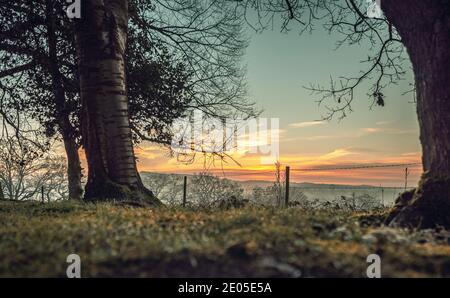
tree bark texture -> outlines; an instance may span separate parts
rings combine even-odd
[[[83,143],[88,164],[88,180],[85,190],[85,200],[114,200],[160,204],[152,192],[144,187],[138,172],[132,142],[126,90],[125,65],[124,56],[127,39],[128,7],[127,0],[89,0],[83,2],[82,17],[76,25],[76,39],[80,79],[81,95],[83,113],[82,126]]]
[[[420,139],[423,153],[422,160],[424,172],[417,188],[400,196],[388,220],[391,225],[395,225],[422,228],[429,228],[439,226],[450,227],[450,2],[442,0],[423,1],[419,0],[404,1],[396,0],[382,0],[381,4],[387,18],[397,29],[408,52],[414,69],[417,100],[417,112],[420,130]]]

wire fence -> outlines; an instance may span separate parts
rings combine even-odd
[[[278,173],[278,177],[282,177],[282,181],[278,181],[275,174],[275,170],[266,169],[262,170],[227,170],[225,169],[204,171],[205,173],[233,180],[241,179],[244,177],[253,177],[247,181],[252,181],[257,174],[260,177],[264,175],[264,180],[256,180],[254,187],[259,186],[256,184],[275,184],[278,182],[283,188],[284,205],[288,205],[290,199],[295,200],[295,197],[290,198],[290,193],[294,193],[299,191],[306,197],[312,199],[318,199],[324,201],[330,201],[338,199],[345,199],[349,197],[355,198],[368,196],[379,202],[382,206],[392,205],[400,193],[413,188],[408,185],[408,180],[411,170],[416,171],[421,171],[421,163],[416,162],[410,163],[374,164],[353,164],[349,165],[307,168],[292,168],[286,165],[286,171],[284,173]],[[401,179],[405,180],[403,185],[390,186],[352,185],[324,184],[311,182],[301,181],[301,174],[311,172],[348,171],[354,170],[379,169],[385,168],[404,168]],[[187,184],[186,175],[191,175],[194,173],[175,173],[184,177],[183,206],[188,199],[186,194]],[[240,182],[245,184],[245,181]]]
[[[368,196],[377,200],[383,205],[389,205],[393,203],[400,193],[413,188],[408,183],[409,175],[411,171],[421,171],[421,163],[416,162],[412,163],[378,164],[358,164],[335,166],[325,166],[309,168],[292,168],[288,166],[285,167],[284,176],[280,166],[278,168],[279,173],[276,176],[276,169],[252,170],[225,170],[227,169],[205,171],[205,173],[221,178],[233,180],[239,180],[239,178],[246,177],[252,178],[245,181],[239,181],[243,184],[249,181],[255,182],[249,186],[258,187],[269,187],[276,184],[283,189],[284,204],[288,205],[290,199],[294,200],[296,195],[301,192],[303,196],[312,199],[317,199],[325,201],[329,201],[341,198]],[[315,172],[346,171],[366,169],[381,169],[383,168],[405,168],[401,176],[404,181],[403,185],[388,186],[362,185],[349,185],[329,184],[306,181],[302,181],[302,173]],[[173,174],[183,179],[179,181],[182,185],[182,205],[185,206],[189,200],[187,192],[189,186],[187,177],[195,173],[184,173],[180,172],[176,173],[155,173],[164,175]],[[40,201],[45,202],[51,199],[44,197],[44,187],[42,187],[38,196]],[[263,180],[254,180],[255,175],[266,175]],[[247,193],[254,189],[246,189]],[[290,198],[290,194],[295,195]]]

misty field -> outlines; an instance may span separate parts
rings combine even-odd
[[[229,210],[164,208],[156,209],[126,207],[112,204],[79,204],[68,202],[43,204],[32,202],[19,203],[0,201],[0,277],[66,277],[66,257],[73,252],[81,256],[81,277],[297,277],[366,277],[366,257],[373,252],[381,256],[382,277],[403,277],[450,276],[450,232],[443,230],[410,231],[383,227],[382,223],[386,212],[360,213],[332,210],[308,210],[297,208],[282,209],[262,207],[250,207]]]

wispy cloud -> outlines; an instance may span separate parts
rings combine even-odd
[[[316,126],[325,124],[327,122],[323,121],[310,121],[306,122],[302,122],[292,123],[288,126],[295,128],[303,128]]]
[[[376,133],[384,131],[383,129],[379,128],[374,128],[370,127],[368,128],[364,128],[360,130],[366,133]]]
[[[382,126],[392,124],[395,122],[393,121],[380,121],[375,123],[377,124],[375,125]]]
[[[400,155],[403,156],[419,156],[419,157],[421,156],[421,152],[419,151],[415,151],[417,152],[407,152]]]
[[[342,138],[342,136],[333,135],[335,136],[329,135],[317,135],[319,136],[314,136],[303,138],[302,139],[302,140],[313,141],[326,140],[331,139],[335,139]]]
[[[362,132],[359,136],[365,136],[369,134],[380,133],[395,135],[412,134],[418,134],[418,131],[414,129],[406,129],[388,128],[368,127],[370,128],[363,128],[359,130]]]
[[[350,155],[357,154],[359,154],[351,149],[353,148],[338,148],[333,151],[317,157],[316,159],[319,160],[333,160],[345,157]]]
[[[379,153],[383,152],[382,150],[374,149],[375,148],[359,147],[349,147],[353,152],[362,153]]]

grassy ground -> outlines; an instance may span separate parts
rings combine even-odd
[[[320,210],[249,208],[229,210],[198,210],[129,208],[105,204],[94,204],[54,203],[48,204],[0,202],[0,277],[28,277],[65,276],[67,255],[75,253],[81,256],[82,277],[110,276],[147,277],[364,277],[367,268],[366,257],[373,252],[381,256],[382,276],[390,277],[450,276],[450,231],[409,231],[386,228],[380,225],[384,216],[382,212],[370,214]]]

